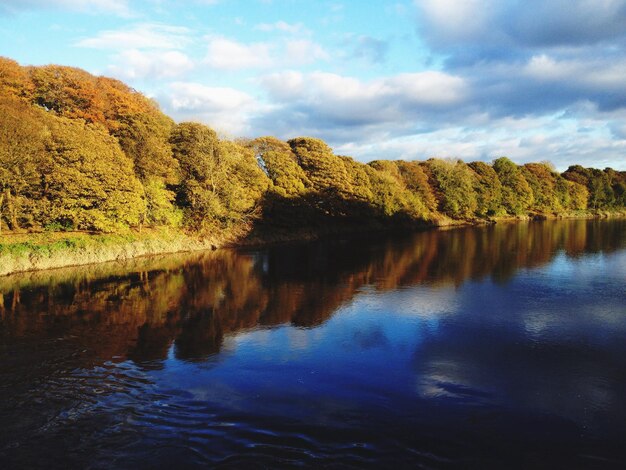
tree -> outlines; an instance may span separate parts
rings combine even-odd
[[[23,99],[28,102],[31,98],[33,90],[33,86],[24,68],[23,68],[15,61],[4,57],[0,57],[0,94],[6,97],[17,98]]]
[[[493,167],[484,162],[477,161],[468,164],[476,176],[476,186],[475,186],[477,201],[477,207],[476,214],[483,217],[488,216],[496,216],[501,215],[505,212],[502,206],[502,185]]]
[[[314,190],[333,193],[340,196],[350,194],[352,189],[345,165],[341,158],[334,155],[328,145],[319,139],[304,137],[300,137],[287,141],[296,156],[298,164],[304,171],[310,181]]]
[[[532,190],[520,169],[516,164],[506,157],[500,157],[493,162],[493,167],[502,185],[502,203],[505,210],[512,215],[521,215],[527,212],[533,204],[534,200]]]
[[[45,122],[50,133],[45,142],[46,153],[49,157],[42,169],[42,210],[40,216],[43,224],[60,225],[77,229],[104,231],[114,231],[138,225],[144,216],[146,209],[143,187],[133,173],[133,163],[121,150],[118,143],[102,126],[89,124],[81,120],[72,120],[49,115]]]
[[[400,215],[407,218],[415,220],[429,220],[431,216],[430,212],[424,203],[419,192],[415,192],[408,189],[402,174],[396,162],[387,160],[376,160],[367,165],[366,168],[370,168],[369,175],[372,187],[372,192],[374,196],[373,203],[382,213],[385,217]]]
[[[564,178],[582,185],[586,187],[588,191],[588,207],[596,210],[610,208],[615,201],[615,197],[608,174],[601,170],[589,168],[584,168],[579,165],[572,165],[563,174]]]
[[[260,137],[249,142],[247,146],[252,149],[260,166],[266,173],[273,183],[273,189],[282,196],[291,197],[302,194],[313,185],[302,168],[298,165],[297,158],[288,144],[274,137]]]
[[[614,201],[614,205],[617,207],[626,207],[626,172],[617,171],[611,168],[605,168],[604,173],[606,174],[610,184],[613,191]]]
[[[428,168],[433,176],[433,180],[438,189],[440,195],[439,204],[439,210],[449,216],[455,218],[468,218],[473,216],[478,207],[477,200],[477,196],[475,191],[476,181],[475,173],[461,160],[451,161],[436,159],[430,159],[424,163]]]
[[[403,182],[408,190],[418,195],[424,204],[429,214],[437,209],[437,202],[433,191],[428,182],[428,177],[418,162],[408,162],[400,160],[396,162],[397,167]]]
[[[73,119],[80,118],[92,123],[104,123],[104,116],[102,110],[102,97],[95,85],[95,77],[81,69],[55,65],[32,67],[27,69],[34,88],[33,93],[33,102],[49,111],[53,111],[60,116]]]
[[[271,182],[259,167],[252,151],[232,142],[220,142],[213,130],[201,124],[186,122],[176,126],[170,140],[175,158],[179,161],[182,174],[182,182],[180,188],[180,198],[187,211],[187,223],[196,230],[205,231],[215,227],[228,228],[240,222],[244,225],[254,214],[257,203]]]
[[[28,223],[30,218],[28,211],[25,207],[35,199],[37,186],[40,178],[40,171],[39,167],[44,156],[43,140],[45,136],[45,130],[38,115],[23,102],[13,97],[5,98],[0,96],[0,231],[2,224],[2,219],[5,218],[10,228],[14,230],[20,228],[21,223]]]
[[[536,211],[557,213],[562,211],[566,208],[568,203],[567,198],[567,187],[560,183],[561,176],[552,169],[548,164],[542,163],[527,163],[520,168],[533,193],[533,207]]]

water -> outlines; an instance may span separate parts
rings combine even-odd
[[[5,468],[281,468],[285,467],[348,468],[626,468],[626,220],[549,222],[427,232],[402,236],[335,240],[243,251],[220,251],[0,277],[0,467]]]

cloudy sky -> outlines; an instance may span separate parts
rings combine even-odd
[[[424,159],[433,156],[489,161],[504,154],[518,162],[551,160],[561,171],[573,163],[626,170],[626,0],[244,0],[1,0],[0,5],[0,53],[25,65],[54,63],[81,67],[93,73],[116,77],[157,100],[165,111],[177,120],[199,120],[229,137],[275,135],[284,139],[306,134],[324,139],[338,152],[365,161],[377,158]]]

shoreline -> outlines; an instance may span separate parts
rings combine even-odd
[[[210,251],[221,248],[251,248],[275,245],[283,243],[314,241],[330,236],[371,233],[371,234],[397,231],[444,230],[465,227],[474,227],[498,224],[553,220],[599,219],[622,218],[626,217],[626,212],[613,212],[574,214],[531,214],[527,216],[468,220],[443,219],[428,224],[399,227],[370,226],[366,228],[350,226],[337,226],[326,229],[279,230],[271,229],[254,234],[250,238],[230,241],[226,238],[198,238],[177,230],[147,230],[143,233],[113,234],[94,234],[82,232],[60,232],[25,234],[3,233],[0,237],[0,276],[8,276],[12,274],[98,264],[117,261],[127,261],[138,258],[179,253]],[[17,238],[17,243],[6,243],[7,238]]]

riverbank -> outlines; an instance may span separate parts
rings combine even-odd
[[[267,227],[252,231],[245,237],[235,240],[231,237],[199,238],[175,229],[157,229],[121,234],[102,234],[82,232],[3,233],[0,237],[0,276],[24,272],[102,263],[112,261],[125,261],[141,257],[173,253],[211,250],[222,247],[257,246],[290,242],[312,240],[335,235],[354,233],[391,231],[391,229],[382,225],[370,225],[365,228],[345,225],[316,230],[303,228],[290,230]],[[473,226],[500,223],[512,223],[536,220],[605,218],[626,217],[626,211],[605,212],[586,212],[559,214],[532,214],[522,217],[501,217],[486,219],[463,220],[441,219],[418,226],[395,227],[392,229],[445,229],[463,226]]]
[[[192,237],[182,232],[170,229],[168,230],[153,230],[123,234],[95,234],[76,232],[63,233],[65,232],[3,235],[0,239],[0,276],[20,272],[41,270],[64,267],[127,260],[139,257],[170,253],[214,249],[221,245],[215,240]]]

